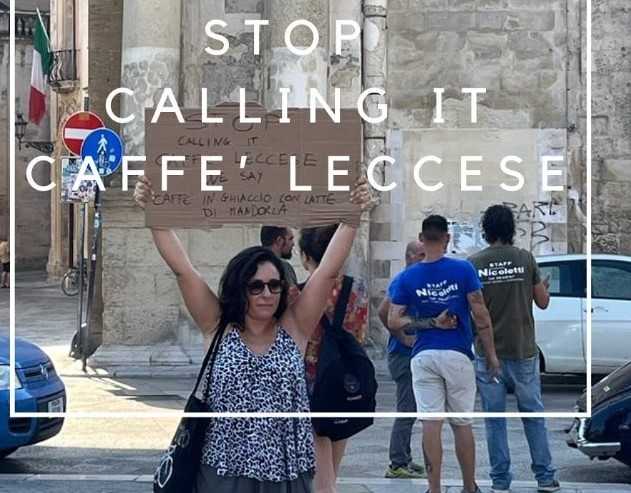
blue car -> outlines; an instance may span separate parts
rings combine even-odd
[[[66,408],[66,395],[65,386],[57,374],[50,358],[37,346],[21,338],[16,338],[15,344],[16,352],[16,412],[64,412]],[[10,400],[9,381],[10,370],[9,363],[9,338],[0,335],[0,460],[20,447],[45,440],[59,433],[63,425],[63,418],[43,418],[9,417]]]

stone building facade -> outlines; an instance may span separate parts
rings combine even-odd
[[[631,254],[631,202],[628,197],[631,192],[631,37],[631,4],[623,0],[593,0],[593,83],[592,124],[593,146],[592,150],[593,168],[592,182],[593,190],[593,211],[592,222],[594,251]]]
[[[40,154],[37,150],[22,145],[21,150],[15,141],[16,148],[15,217],[16,222],[15,241],[16,265],[18,269],[45,268],[50,248],[50,205],[48,196],[33,190],[28,184],[23,172],[28,162],[34,157]],[[9,169],[9,65],[12,61],[9,46],[9,2],[0,2],[0,236],[8,236],[10,231],[9,222]],[[15,110],[28,120],[28,102],[32,62],[32,32],[36,19],[36,8],[40,9],[44,22],[48,24],[49,14],[48,0],[36,1],[28,0],[16,2],[16,26],[15,78],[16,82]],[[24,141],[50,141],[50,127],[48,115],[39,126],[29,124],[26,128]],[[36,171],[34,178],[45,183],[49,173],[48,169],[42,167]]]
[[[134,97],[120,98],[121,113],[143,115],[142,108],[154,105],[156,96],[165,86],[173,89],[182,107],[198,107],[201,87],[209,88],[210,104],[237,99],[239,87],[245,87],[249,99],[273,108],[279,107],[278,87],[292,87],[291,106],[306,106],[305,89],[316,86],[331,99],[333,86],[342,88],[342,106],[354,108],[358,94],[367,87],[384,87],[386,94],[368,100],[368,111],[375,112],[379,103],[388,103],[390,116],[384,124],[364,125],[364,163],[383,153],[394,157],[396,163],[377,169],[382,183],[398,182],[397,189],[379,194],[379,204],[363,219],[349,271],[370,281],[372,309],[380,300],[390,278],[402,268],[404,244],[417,235],[423,215],[436,211],[447,216],[452,224],[451,252],[461,256],[483,246],[479,225],[480,211],[495,201],[512,203],[520,223],[519,243],[539,254],[577,252],[585,250],[586,172],[585,2],[578,0],[310,0],[182,0],[109,0],[90,3],[83,17],[89,33],[88,73],[81,78],[95,111],[104,114],[104,98],[113,87],[124,86],[134,90]],[[97,322],[99,345],[93,363],[110,367],[189,363],[199,358],[201,342],[184,309],[174,278],[161,261],[143,224],[143,216],[115,179],[104,196],[104,232],[102,246],[102,320]],[[626,1],[594,1],[594,167],[594,249],[631,253],[627,224],[631,217],[623,199],[630,192],[629,105],[630,86],[627,41],[631,20]],[[215,287],[224,266],[238,248],[258,243],[258,227],[239,226],[207,231],[178,231],[196,267]],[[321,41],[309,57],[297,58],[285,48],[282,32],[290,22],[305,17],[318,27]],[[443,179],[446,187],[437,193],[420,193],[413,180],[412,167],[420,157],[433,153],[444,161],[426,180]],[[499,160],[510,153],[520,156],[527,185],[520,192],[499,194],[496,187],[504,177],[499,171]],[[459,193],[459,155],[481,155],[484,191]],[[564,191],[542,194],[539,161],[545,155],[561,155]],[[230,51],[222,57],[210,57],[202,50],[209,42],[203,27],[208,19],[224,19],[228,25],[223,32],[230,40]],[[355,19],[363,29],[361,39],[344,43],[341,57],[333,54],[335,19]],[[128,155],[144,154],[144,123],[139,119],[121,128]],[[254,56],[251,29],[243,25],[245,19],[270,19],[270,26],[264,29],[261,57]],[[478,121],[471,124],[469,100],[461,88],[485,87],[487,93],[479,96]],[[381,351],[386,335],[373,313],[369,344]],[[437,123],[433,88],[443,88],[443,123]],[[308,45],[311,37],[297,30],[293,43]]]

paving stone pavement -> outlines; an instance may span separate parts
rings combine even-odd
[[[76,493],[119,493],[152,491],[151,476],[119,475],[15,475],[0,475],[0,493],[24,493],[28,492],[65,493],[69,491]],[[381,479],[345,478],[338,481],[338,493],[422,493],[426,491],[427,485],[426,480],[393,480]],[[566,493],[604,493],[631,492],[631,485],[564,483],[561,492]],[[515,482],[511,493],[536,493],[536,484],[532,482]],[[446,481],[443,489],[443,493],[461,493],[461,487],[454,481]],[[490,485],[483,480],[479,484],[483,493],[490,491]]]

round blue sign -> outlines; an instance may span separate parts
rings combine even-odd
[[[107,176],[117,171],[120,166],[122,161],[123,147],[122,141],[118,134],[107,128],[99,128],[90,132],[83,142],[81,149],[81,157],[83,161],[90,156],[94,161],[96,168],[101,176]]]

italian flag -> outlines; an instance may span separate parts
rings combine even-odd
[[[29,121],[39,125],[46,112],[46,78],[50,73],[52,62],[52,55],[50,51],[48,36],[40,14],[38,9],[38,19],[35,27],[33,39],[33,57],[29,105]]]

